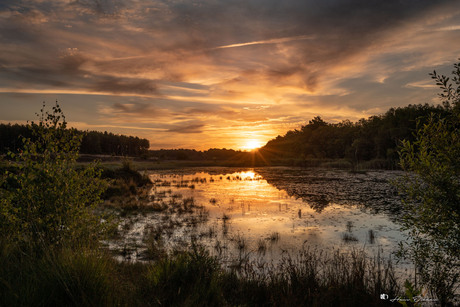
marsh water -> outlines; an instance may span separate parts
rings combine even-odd
[[[388,255],[397,248],[398,242],[407,239],[400,229],[400,217],[401,201],[391,182],[403,174],[397,171],[370,171],[355,173],[343,170],[289,168],[285,167],[245,168],[196,168],[162,171],[151,171],[147,173],[154,184],[145,208],[153,208],[124,215],[120,226],[121,240],[109,244],[112,249],[123,249],[123,258],[143,260],[154,235],[156,243],[168,248],[177,248],[188,246],[193,242],[197,242],[222,259],[238,257],[262,258],[268,261],[276,261],[285,253],[293,253],[302,248],[329,250],[365,249],[370,254],[382,253]]]

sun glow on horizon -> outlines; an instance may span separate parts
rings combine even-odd
[[[242,149],[247,150],[253,150],[261,147],[265,144],[262,141],[253,139],[249,139],[251,140],[247,140],[245,144],[242,148]]]

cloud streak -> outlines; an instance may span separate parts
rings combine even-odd
[[[289,42],[294,41],[305,40],[309,40],[314,39],[314,36],[301,35],[301,36],[288,37],[282,38],[278,38],[265,40],[242,43],[239,43],[222,46],[216,47],[213,49],[221,49],[232,48],[250,46],[254,45],[275,44],[280,44]]]

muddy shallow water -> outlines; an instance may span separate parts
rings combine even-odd
[[[278,260],[283,253],[293,253],[303,247],[330,250],[366,249],[370,255],[380,252],[387,256],[395,250],[399,241],[406,240],[399,224],[400,200],[395,189],[390,182],[403,174],[396,171],[369,171],[365,173],[352,173],[341,170],[332,170],[271,167],[247,169],[225,168],[194,168],[165,171],[153,171],[148,173],[154,184],[150,192],[149,206],[168,209],[134,213],[125,216],[121,226],[122,240],[109,243],[112,249],[123,249],[125,257],[132,259],[143,259],[149,235],[155,230],[157,239],[161,237],[162,244],[173,248],[188,244],[192,239],[206,246],[211,253],[227,259],[238,257],[262,257],[267,261]],[[196,209],[186,212],[191,203]],[[175,206],[180,209],[171,210]]]

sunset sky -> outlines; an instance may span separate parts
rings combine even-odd
[[[245,149],[265,142],[291,129],[298,128],[317,115],[330,122],[339,122],[344,119],[356,120],[385,112],[388,108],[420,103],[437,103],[437,89],[428,75],[433,69],[448,75],[460,55],[460,1],[456,0],[220,0],[184,1],[126,0],[0,0],[0,122],[23,123],[34,118],[44,100],[50,106],[58,99],[71,126],[86,130],[96,130],[137,136],[149,139],[152,148],[224,148]]]

